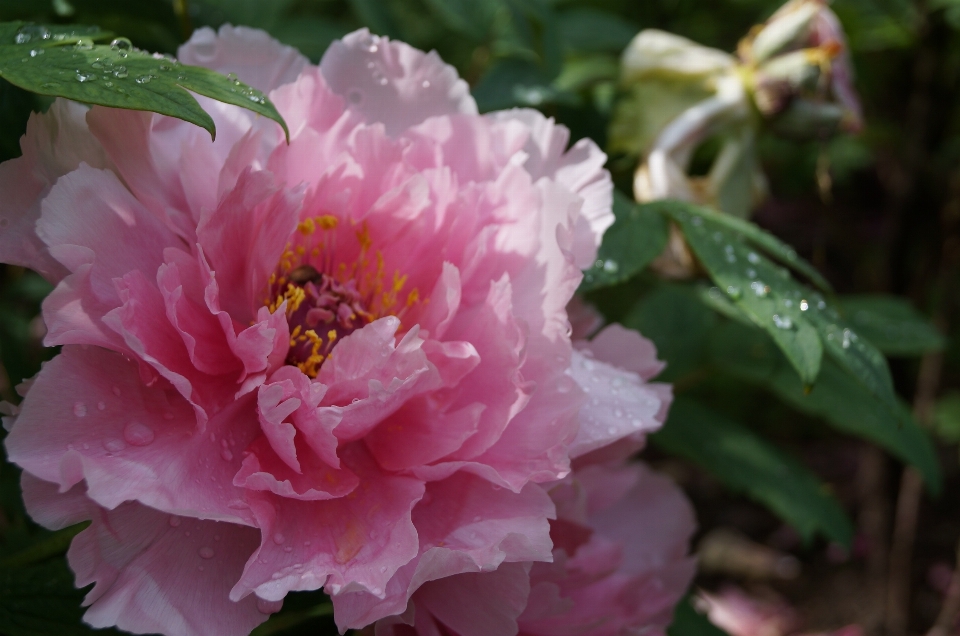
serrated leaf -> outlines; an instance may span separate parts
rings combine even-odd
[[[652,436],[653,443],[666,451],[686,458],[701,466],[732,490],[747,495],[767,507],[795,529],[808,542],[818,533],[845,546],[850,546],[853,528],[844,510],[822,482],[801,463],[742,426],[687,399],[678,398],[672,407],[668,421],[662,429]]]
[[[820,295],[791,278],[788,270],[775,264],[761,252],[753,249],[756,242],[735,231],[727,217],[710,210],[679,202],[662,202],[660,210],[679,224],[688,243],[717,285],[755,323],[771,336],[797,371],[805,385],[812,386],[818,375],[824,351],[868,389],[891,408],[896,408],[897,400],[885,357],[865,338],[860,337]]]
[[[931,493],[936,495],[941,489],[941,470],[935,450],[928,436],[918,425],[906,405],[900,404],[893,408],[878,400],[865,388],[830,359],[824,361],[818,382],[808,393],[795,372],[770,340],[757,331],[738,324],[729,323],[719,328],[711,335],[710,356],[714,366],[741,379],[766,388],[799,411],[821,418],[839,431],[866,439],[880,445],[893,455],[917,468],[923,476]]]
[[[945,338],[907,299],[886,295],[843,296],[837,300],[842,313],[857,333],[866,338],[886,355],[897,356],[918,356],[928,352],[943,349],[946,343]]]
[[[634,203],[616,190],[614,194],[613,210],[616,218],[615,222],[606,232],[599,250],[597,259],[593,266],[585,271],[580,291],[585,292],[622,283],[640,272],[663,251],[668,239],[668,225],[664,217],[646,206]]]
[[[687,596],[678,603],[674,611],[673,620],[667,631],[667,636],[729,636],[726,632],[712,623],[707,616],[699,612],[692,604],[691,597]]]
[[[80,606],[85,592],[74,588],[72,573],[62,559],[54,559],[38,565],[0,570],[0,634],[7,636],[82,636],[120,634],[114,630],[94,630],[80,621],[85,610]]]
[[[245,108],[276,121],[289,138],[289,132],[284,121],[272,103],[260,91],[208,69],[180,64],[172,59],[154,56],[126,45],[114,46],[93,44],[93,40],[79,37],[79,43],[72,44],[69,36],[59,41],[53,36],[18,44],[18,35],[28,26],[20,26],[13,36],[5,22],[6,39],[0,38],[0,76],[23,89],[44,95],[62,97],[86,103],[119,108],[150,111],[178,118],[203,127],[215,138],[215,123],[188,91]]]

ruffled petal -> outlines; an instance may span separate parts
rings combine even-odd
[[[334,598],[339,624],[343,626],[361,626],[388,616],[402,613],[410,600],[420,588],[431,581],[451,581],[450,577],[465,573],[491,572],[511,563],[549,560],[551,548],[548,519],[554,516],[552,502],[540,486],[530,485],[518,493],[503,489],[473,475],[461,472],[441,481],[428,483],[424,497],[414,510],[413,520],[419,532],[420,553],[417,559],[401,568],[391,579],[381,596],[366,592],[343,593]]]
[[[199,434],[192,408],[163,382],[148,388],[140,382],[137,366],[122,355],[102,349],[67,346],[61,354],[46,364],[28,392],[15,423],[5,442],[9,459],[36,477],[59,485],[63,493],[85,479],[89,498],[109,510],[131,499],[166,512],[250,524],[250,515],[242,507],[243,493],[231,484],[240,464],[239,449],[246,448],[256,433],[256,415],[249,400],[238,402],[209,423],[206,434]]]
[[[265,93],[294,81],[309,64],[309,60],[292,47],[284,45],[272,38],[264,31],[247,27],[224,24],[215,32],[209,26],[195,30],[188,41],[178,49],[177,56],[180,63],[205,67],[226,74],[233,74],[241,81]]]
[[[25,473],[23,480],[24,499],[30,515],[48,527],[57,529],[89,518],[93,523],[73,540],[67,556],[79,587],[95,584],[84,601],[89,607],[83,620],[95,628],[114,626],[133,633],[159,633],[187,636],[243,636],[268,618],[268,612],[259,610],[255,596],[235,603],[229,599],[229,588],[239,576],[246,558],[257,546],[259,533],[254,529],[227,523],[173,517],[136,503],[125,503],[113,509],[103,509],[85,496],[81,484],[60,495],[55,485],[32,477]]]
[[[435,52],[424,53],[402,42],[371,35],[367,29],[360,29],[331,44],[321,60],[320,67],[328,83],[335,93],[346,99],[349,108],[362,114],[367,122],[383,124],[388,134],[394,136],[430,117],[457,113],[476,114],[477,108],[466,82],[459,78],[454,68],[444,63]]]
[[[66,274],[63,266],[49,254],[47,247],[37,234],[36,224],[41,214],[41,201],[60,177],[74,170],[83,163],[98,169],[111,168],[111,163],[99,143],[90,133],[85,118],[87,107],[62,99],[56,99],[45,114],[33,113],[29,119],[25,136],[21,140],[22,156],[0,164],[0,192],[5,193],[0,203],[0,261],[33,269],[55,284]]]
[[[655,431],[663,425],[664,395],[658,388],[645,384],[637,374],[633,373],[594,359],[589,353],[574,351],[570,374],[588,395],[580,413],[580,428],[569,450],[571,458],[575,458],[607,446],[622,439],[629,439],[641,444],[646,433]]]
[[[383,595],[386,584],[397,570],[417,555],[417,532],[411,519],[411,510],[424,493],[424,483],[412,478],[388,475],[379,470],[361,445],[351,445],[341,451],[341,459],[349,470],[358,476],[361,484],[350,496],[326,501],[306,501],[287,498],[250,496],[251,506],[263,535],[262,544],[247,564],[243,575],[231,592],[231,598],[240,599],[253,592],[267,600],[280,600],[290,591],[319,589],[322,585],[331,595],[364,589],[375,595]]]
[[[520,121],[530,130],[529,139],[523,149],[525,156],[524,166],[535,181],[544,177],[553,180],[582,198],[583,202],[575,225],[572,251],[578,267],[585,268],[593,263],[604,232],[615,222],[612,210],[613,185],[610,175],[604,168],[607,156],[591,139],[583,138],[568,149],[569,131],[565,126],[556,124],[554,120],[533,109],[516,109],[487,114],[497,122]]]

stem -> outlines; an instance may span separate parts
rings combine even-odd
[[[173,0],[173,9],[179,23],[183,40],[185,41],[189,39],[193,31],[192,23],[190,18],[189,5],[189,0]]]
[[[910,466],[903,470],[897,504],[887,586],[887,608],[885,624],[887,636],[899,636],[906,633],[909,618],[910,596],[911,562],[923,485],[919,472]],[[942,352],[927,353],[922,359],[914,402],[914,416],[920,425],[928,424],[933,408],[936,394],[939,387],[943,362]]]

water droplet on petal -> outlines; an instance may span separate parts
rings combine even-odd
[[[123,450],[126,445],[122,440],[115,438],[109,438],[103,441],[103,445],[106,450],[111,453],[119,452]]]
[[[171,527],[178,527],[181,525],[182,521],[180,517],[173,515],[169,518],[168,522]]]
[[[106,409],[106,405],[105,402],[101,401],[97,403],[97,406],[98,410],[102,411]]]
[[[232,460],[234,456],[232,452],[228,449],[222,449],[220,454],[221,458],[225,461],[230,461]]]
[[[130,444],[134,446],[146,446],[150,444],[154,441],[155,437],[154,431],[148,426],[140,422],[134,421],[126,425],[123,432],[125,440]]]
[[[74,415],[79,418],[85,417],[87,414],[87,408],[85,404],[81,402],[77,402],[74,406],[73,411]]]
[[[285,536],[281,533],[277,533],[273,535],[273,541],[277,544],[283,544],[285,541]]]
[[[213,558],[215,553],[212,548],[206,546],[199,549],[199,553],[200,557],[205,559],[209,559]]]

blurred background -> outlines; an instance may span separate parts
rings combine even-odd
[[[781,400],[761,380],[746,381],[716,365],[712,347],[721,318],[698,300],[690,285],[663,281],[649,271],[591,297],[604,313],[652,337],[669,366],[662,377],[801,460],[839,500],[856,530],[849,548],[822,538],[809,541],[766,507],[734,493],[699,465],[677,458],[654,443],[642,457],[678,480],[694,503],[701,527],[694,543],[701,553],[700,607],[717,598],[747,619],[723,625],[737,636],[774,636],[845,629],[871,636],[926,633],[953,601],[960,604],[960,580],[954,581],[960,528],[960,337],[960,0],[838,0],[832,5],[847,34],[866,122],[860,134],[790,140],[761,128],[756,148],[769,184],[769,197],[755,209],[752,220],[794,247],[843,294],[890,294],[906,300],[947,338],[920,350],[888,351],[896,389],[935,442],[943,474],[942,494],[933,499],[885,452],[859,438],[846,435]],[[173,53],[195,28],[228,22],[262,28],[317,62],[331,41],[359,27],[437,52],[469,82],[482,112],[518,106],[537,108],[571,128],[573,140],[587,135],[608,151],[617,188],[629,196],[638,158],[608,137],[612,118],[627,103],[620,79],[620,54],[641,29],[659,28],[728,52],[781,5],[777,0],[187,0],[0,0],[0,19],[100,25],[147,50]],[[55,352],[43,350],[39,306],[50,286],[30,272],[0,265],[0,398],[17,402],[13,388]],[[0,161],[16,157],[29,113],[49,103],[0,80]],[[22,514],[15,467],[0,465],[0,551],[14,550],[36,532]],[[261,633],[328,633],[329,618],[309,618],[316,599],[293,600]],[[695,154],[691,171],[711,158],[708,143]],[[953,634],[958,626],[949,617],[941,622]]]

